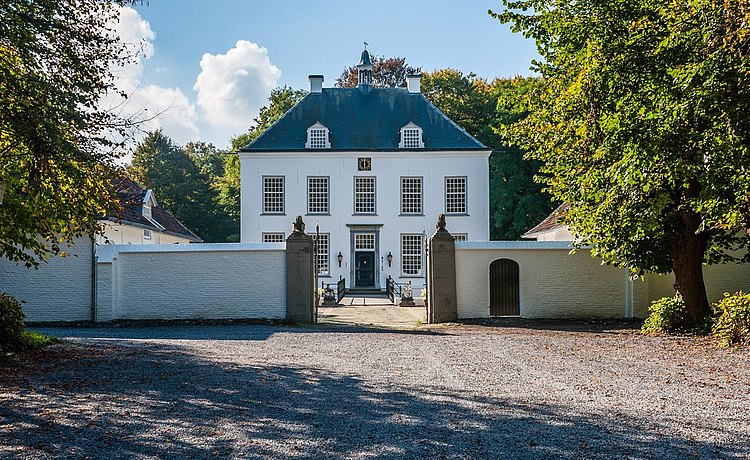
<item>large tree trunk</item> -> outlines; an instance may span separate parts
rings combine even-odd
[[[686,307],[686,317],[684,322],[681,326],[686,329],[693,329],[704,321],[711,313],[711,309],[707,296],[703,275],[703,262],[707,246],[707,239],[705,235],[696,234],[695,215],[684,217],[685,228],[684,233],[671,242],[669,250],[673,271],[675,275],[675,288],[682,297]]]

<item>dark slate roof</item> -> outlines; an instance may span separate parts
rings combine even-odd
[[[487,150],[489,149],[462,129],[432,104],[420,93],[411,93],[401,88],[369,88],[368,92],[359,88],[324,88],[321,93],[311,93],[306,96],[260,136],[240,151],[296,151],[305,150],[308,128],[319,121],[329,129],[332,150],[365,150],[384,151],[399,150],[400,129],[411,121],[423,129],[424,150]]]
[[[204,241],[188,229],[177,219],[161,206],[152,206],[152,219],[164,228],[161,228],[142,215],[142,205],[147,191],[129,177],[119,177],[113,180],[113,185],[117,193],[121,208],[106,217],[109,219],[155,231],[173,234],[186,238],[192,242],[201,242]]]
[[[532,238],[536,235],[553,231],[564,227],[565,226],[558,221],[566,215],[568,210],[570,207],[568,203],[563,203],[541,222],[521,236],[524,238]]]
[[[359,66],[364,65],[372,65],[371,58],[369,52],[366,50],[364,50],[361,55],[361,60],[360,58]]]

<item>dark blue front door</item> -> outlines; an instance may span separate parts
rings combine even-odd
[[[355,283],[356,287],[375,287],[375,272],[374,268],[375,256],[375,252],[355,252]]]

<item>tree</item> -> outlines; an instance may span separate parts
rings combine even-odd
[[[490,239],[519,239],[521,234],[543,219],[554,207],[548,195],[542,192],[541,186],[533,180],[539,168],[539,162],[525,160],[521,150],[506,143],[497,132],[500,127],[514,123],[526,115],[523,97],[537,81],[533,78],[496,79],[489,83],[472,73],[465,75],[456,69],[443,69],[422,75],[422,93],[444,113],[473,136],[493,150],[489,160],[490,176]]]
[[[234,137],[231,141],[231,151],[237,151],[251,142],[262,133],[305,96],[307,95],[307,91],[303,90],[297,90],[287,86],[273,89],[269,97],[269,104],[263,107],[259,111],[259,115],[253,121],[253,123],[247,132]]]
[[[393,88],[406,86],[406,76],[410,74],[421,73],[421,67],[414,67],[406,65],[406,59],[402,57],[393,57],[387,58],[383,57],[371,56],[373,68],[373,86],[378,87],[388,87]],[[358,84],[358,72],[356,66],[345,68],[341,76],[336,81],[335,86],[347,88],[356,87]]]
[[[110,68],[128,62],[128,51],[106,27],[118,17],[117,4],[95,0],[7,0],[0,4],[0,94],[0,179],[7,187],[0,209],[0,256],[32,267],[48,256],[62,252],[65,243],[71,243],[78,237],[101,232],[96,217],[106,214],[115,204],[115,197],[110,185],[116,147],[108,133],[126,128],[129,122],[97,107],[104,94],[116,92]]]
[[[247,132],[234,137],[231,141],[231,151],[236,152],[253,141],[285,113],[301,100],[307,93],[307,91],[294,89],[286,86],[272,90],[268,104],[260,109],[259,114],[253,121],[252,125]],[[239,234],[240,202],[240,163],[238,155],[234,153],[226,156],[224,160],[224,174],[217,185],[219,192],[219,200],[226,211],[237,223],[237,234]]]
[[[538,83],[536,78],[515,77],[510,79],[496,79],[489,86],[488,92],[495,98],[496,103],[492,125],[493,136],[485,142],[494,149],[489,159],[490,171],[490,218],[492,239],[519,239],[521,235],[545,218],[556,206],[549,194],[544,191],[541,184],[535,180],[541,165],[537,160],[524,158],[524,152],[517,146],[510,144],[499,135],[505,127],[510,126],[527,116],[525,99]]]
[[[161,206],[168,210],[189,229],[208,242],[219,242],[226,241],[226,220],[222,218],[221,209],[216,206],[216,192],[211,189],[208,177],[202,173],[184,149],[174,144],[162,131],[158,130],[147,134],[143,141],[136,147],[131,164],[128,168],[128,173],[142,185],[155,191],[157,200]]]
[[[589,0],[565,3],[549,0],[504,1],[506,11],[494,15],[535,40],[544,61],[535,63],[533,68],[543,76],[543,85],[529,96],[530,115],[510,128],[507,134],[533,158],[543,161],[542,176],[554,197],[571,205],[566,221],[584,245],[591,245],[593,254],[612,264],[629,267],[633,274],[674,272],[676,289],[685,302],[687,313],[683,327],[694,327],[710,312],[701,265],[738,259],[733,250],[746,250],[748,241],[745,229],[750,209],[748,197],[750,161],[750,80],[746,79],[750,68],[750,5],[747,1],[679,0]]]

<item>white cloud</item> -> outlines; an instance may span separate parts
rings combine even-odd
[[[229,135],[236,134],[248,128],[261,107],[266,104],[272,89],[276,87],[281,74],[280,70],[270,62],[267,49],[245,40],[239,40],[234,47],[228,50],[226,54],[204,54],[200,62],[201,71],[197,78],[193,89],[197,92],[197,102],[206,121],[213,127],[229,133]]]
[[[276,87],[281,74],[280,70],[270,62],[267,49],[246,40],[240,40],[224,54],[204,54],[200,62],[201,71],[197,77],[193,88],[195,92],[187,94],[177,87],[165,87],[144,82],[144,67],[154,55],[156,35],[148,21],[144,20],[136,10],[130,7],[121,7],[118,22],[110,26],[126,46],[131,61],[124,66],[114,66],[111,70],[116,79],[116,88],[128,95],[125,100],[118,94],[109,94],[102,102],[103,106],[119,112],[121,116],[141,120],[134,140],[139,141],[145,132],[160,128],[179,145],[195,140],[211,142],[221,148],[228,146],[231,137],[247,130],[262,106],[266,105],[272,89]]]
[[[119,21],[111,27],[126,46],[128,55],[132,56],[130,62],[121,67],[115,66],[111,70],[116,79],[116,87],[129,96],[124,101],[118,94],[109,94],[103,102],[108,107],[118,111],[121,116],[141,120],[138,129],[144,132],[163,128],[166,135],[170,136],[175,142],[183,144],[199,138],[198,117],[195,106],[179,88],[167,88],[156,85],[143,85],[143,66],[154,54],[153,40],[157,37],[150,25],[135,9],[123,6],[120,10]],[[136,136],[139,141],[141,136]]]

